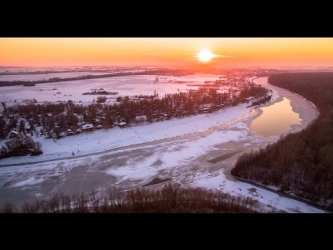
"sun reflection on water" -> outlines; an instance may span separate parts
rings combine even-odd
[[[299,114],[293,111],[290,104],[290,100],[284,97],[282,101],[270,106],[261,108],[263,113],[251,123],[251,129],[255,131],[258,134],[265,136],[273,136],[278,135],[290,129],[292,124],[298,124],[303,120],[299,118]]]

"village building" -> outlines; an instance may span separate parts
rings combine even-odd
[[[121,128],[127,127],[127,124],[124,122],[120,122],[119,125],[120,129]]]
[[[94,127],[93,124],[89,123],[90,124],[83,124],[81,128],[82,128],[82,132],[93,132],[94,131]]]
[[[67,136],[75,135],[74,134],[74,132],[70,129],[68,129],[67,132]]]
[[[144,123],[147,119],[146,115],[137,115],[135,118],[135,122],[138,123]]]

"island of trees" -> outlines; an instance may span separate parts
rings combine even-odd
[[[102,88],[98,89],[91,89],[91,91],[89,92],[84,92],[83,95],[116,95],[119,93],[117,92],[113,92],[107,91]]]

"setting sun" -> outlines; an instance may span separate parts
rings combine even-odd
[[[211,60],[214,56],[214,54],[212,54],[210,50],[206,49],[201,50],[200,52],[197,56],[198,59],[203,62],[207,62]]]

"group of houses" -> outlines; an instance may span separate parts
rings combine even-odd
[[[37,135],[37,126],[40,131],[39,135],[43,135],[47,138],[58,138],[83,133],[92,133],[95,129],[110,128],[117,126],[121,128],[125,128],[129,126],[162,121],[194,115],[214,112],[244,101],[248,102],[256,96],[260,99],[268,95],[260,86],[245,82],[241,85],[228,88],[225,92],[218,91],[220,85],[224,86],[225,82],[221,81],[211,83],[207,83],[209,87],[172,94],[166,94],[164,98],[159,98],[155,90],[153,98],[135,98],[125,97],[118,101],[117,105],[112,105],[92,104],[87,107],[75,104],[72,100],[65,104],[45,104],[45,106],[40,105],[30,104],[30,109],[25,109],[17,107],[12,111],[8,109],[7,115],[8,119],[24,119],[28,125],[23,133],[35,131]],[[18,130],[13,129],[9,132],[7,138],[13,138],[22,132],[22,129]],[[29,130],[29,126],[33,126],[34,123],[35,128]],[[159,82],[158,77],[154,81]]]

